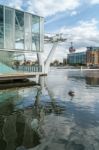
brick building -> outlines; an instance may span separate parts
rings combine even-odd
[[[86,56],[86,62],[87,66],[90,65],[99,65],[99,47],[87,47]]]

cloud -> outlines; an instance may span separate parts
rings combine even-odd
[[[46,0],[48,1],[44,0],[40,1],[41,0],[36,1],[38,0],[31,0],[28,2],[30,6],[28,8],[29,12],[30,11],[36,10],[37,13],[44,16],[50,16],[56,14],[58,12],[62,12],[68,10],[75,10],[80,4],[80,0],[68,0],[70,1],[64,0],[59,1],[61,0]]]
[[[71,16],[73,16],[77,15],[77,11],[72,11],[71,14]]]
[[[64,57],[65,59],[68,52],[69,52],[68,50],[70,46],[70,42],[72,41],[74,46],[76,49],[76,51],[80,52],[81,51],[85,51],[87,46],[99,46],[99,31],[97,27],[97,26],[99,23],[99,21],[95,20],[97,19],[94,19],[94,18],[89,21],[79,21],[78,25],[74,27],[69,27],[65,26],[54,32],[59,33],[63,33],[63,36],[67,38],[67,41],[58,45],[56,49],[55,53],[53,57],[53,61],[55,59],[61,60],[61,62]],[[47,44],[44,49],[45,49],[44,55],[44,59],[46,58],[51,48],[51,45]]]
[[[45,24],[48,24],[56,21],[60,19],[65,18],[63,17],[67,15],[65,13],[61,13],[59,14],[57,16],[57,14],[49,19],[46,23],[45,21]],[[79,13],[76,11],[68,11],[68,15],[73,16],[77,15]]]
[[[89,45],[95,46],[99,45],[98,42],[99,44],[99,31],[97,27],[97,25],[99,22],[95,19],[93,18],[92,20],[88,21],[84,22],[86,21],[80,21],[78,26],[72,27],[73,28],[69,27],[69,28],[65,26],[66,27],[62,27],[60,30],[60,33],[62,33],[66,34],[66,36],[68,40],[69,41],[73,41],[77,48],[78,47],[82,47],[91,46]]]
[[[63,18],[64,16],[64,14],[58,14],[60,15],[55,15],[55,17],[51,17],[51,19],[49,19],[46,23],[45,21],[45,25],[49,24]]]
[[[3,1],[5,0],[0,0],[0,4],[1,4],[12,7],[18,9],[22,10],[22,8],[24,1],[27,1],[25,0],[13,0],[15,1],[11,0],[7,0]]]
[[[27,6],[26,10],[30,12],[35,13],[42,16],[50,16],[56,14],[56,13],[66,11],[71,10],[71,11],[76,9],[80,4],[80,0],[60,0],[62,1],[58,0],[27,0],[29,1],[25,0],[6,0],[5,2],[2,0],[0,2],[1,3],[2,3],[10,6],[15,8],[22,9],[23,5]]]
[[[99,0],[90,0],[88,1],[92,4],[99,4]]]

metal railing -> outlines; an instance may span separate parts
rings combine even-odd
[[[21,66],[17,66],[13,68],[18,71],[29,72],[42,72],[42,66],[36,65],[38,66],[34,65],[36,66],[31,65],[33,66],[28,65],[26,66],[27,65],[23,65]]]

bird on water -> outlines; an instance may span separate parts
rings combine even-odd
[[[70,90],[68,93],[68,95],[73,97],[75,95],[74,91]]]

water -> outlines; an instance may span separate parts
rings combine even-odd
[[[30,87],[26,88],[20,88],[5,90],[0,91],[0,150],[99,150],[99,79],[98,77],[99,71],[87,71],[73,70],[69,70],[53,69],[49,74],[47,78],[42,77],[40,80],[41,86]],[[71,96],[67,93],[71,90],[74,91],[75,95]]]

